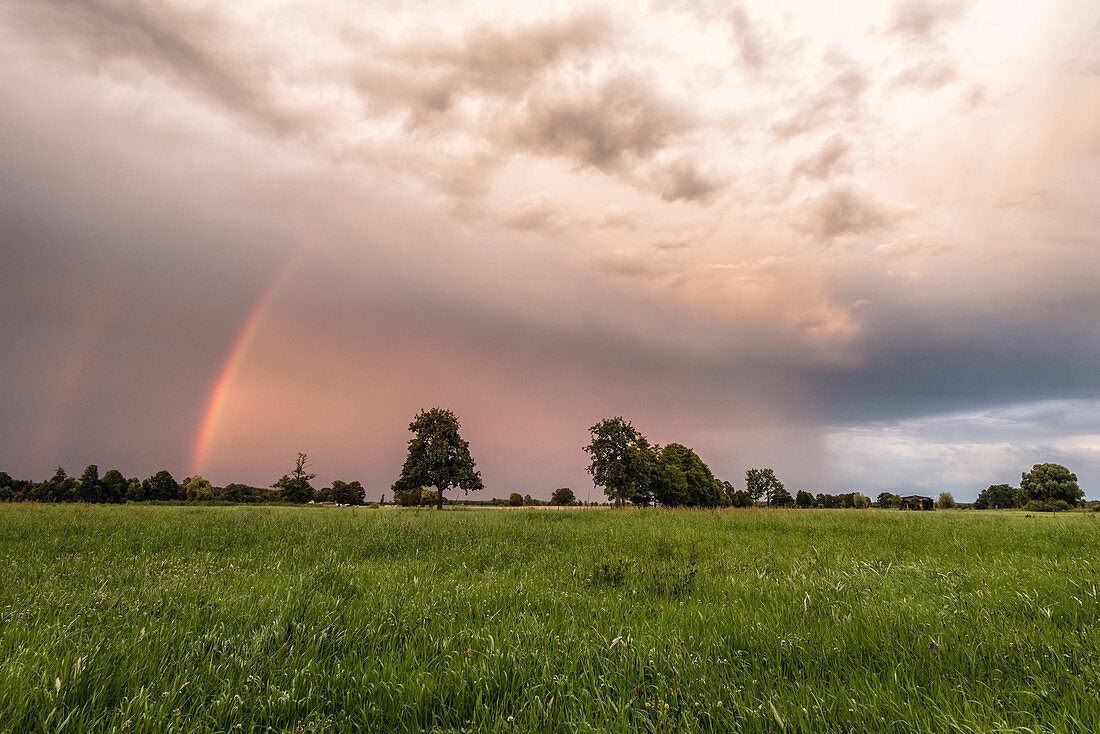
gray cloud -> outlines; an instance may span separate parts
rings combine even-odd
[[[820,241],[828,241],[840,236],[864,234],[887,228],[907,213],[905,208],[888,204],[851,185],[838,185],[821,194],[810,199],[804,206],[800,226],[802,230]]]
[[[928,90],[936,90],[958,79],[958,71],[954,64],[939,60],[919,62],[906,67],[894,79],[894,84],[898,86],[913,86]]]
[[[665,201],[689,201],[702,204],[707,203],[713,195],[724,188],[724,182],[701,175],[695,165],[687,161],[681,161],[657,171],[653,178],[653,184]]]
[[[871,83],[866,73],[850,60],[841,59],[831,62],[835,72],[828,76],[809,95],[802,95],[794,110],[786,118],[772,124],[771,130],[779,138],[790,138],[813,131],[838,119],[851,118],[856,114],[863,95]]]
[[[14,15],[17,21],[35,29],[49,29],[40,38],[52,45],[62,58],[67,57],[82,67],[97,69],[110,62],[134,62],[154,73],[165,74],[183,87],[214,100],[225,109],[241,115],[249,122],[278,133],[288,133],[300,130],[307,120],[303,113],[275,102],[269,88],[271,59],[257,49],[231,41],[222,35],[223,28],[215,14],[207,10],[183,11],[157,3],[97,0],[75,3],[58,0],[45,0],[41,3],[21,4]]]
[[[924,41],[932,38],[948,23],[962,17],[968,9],[967,3],[954,0],[906,0],[897,3],[894,7],[888,31],[911,39]]]
[[[606,80],[597,87],[577,90],[569,94],[547,90],[528,99],[512,133],[514,141],[523,149],[537,154],[561,157],[606,172],[620,171],[631,162],[649,159],[666,146],[677,135],[687,130],[689,126],[687,114],[638,76],[622,75]]]
[[[731,9],[728,16],[732,35],[739,48],[741,61],[749,70],[758,71],[763,68],[766,62],[765,43],[757,30],[750,21],[747,13],[741,5]]]
[[[851,143],[840,135],[834,134],[827,139],[817,153],[801,160],[795,165],[792,171],[792,176],[805,176],[812,179],[821,180],[828,178],[836,173],[850,173],[851,165],[847,160],[851,147]]]
[[[545,20],[507,30],[483,27],[470,30],[458,41],[442,44],[432,39],[419,39],[407,45],[388,47],[375,41],[376,54],[354,62],[350,72],[351,82],[372,108],[383,112],[398,107],[407,109],[410,127],[426,125],[441,113],[448,111],[461,96],[484,95],[517,101],[524,98],[544,75],[568,60],[584,60],[607,43],[612,27],[607,16],[595,10]]]

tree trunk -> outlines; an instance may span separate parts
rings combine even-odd
[[[443,488],[437,485],[437,490],[438,494],[437,501],[437,508],[440,512],[443,507]]]

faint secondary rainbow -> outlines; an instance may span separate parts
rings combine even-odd
[[[281,267],[256,303],[242,327],[224,364],[208,400],[193,450],[190,475],[194,476],[199,473],[208,455],[213,437],[230,391],[246,354],[260,328],[268,311],[275,301],[279,291],[289,277],[299,261],[303,249],[299,249]]]
[[[66,355],[56,388],[53,392],[54,398],[53,404],[37,445],[37,458],[40,464],[48,465],[56,461],[65,436],[69,411],[81,382],[84,378],[94,355],[95,349],[104,334],[109,318],[118,307],[118,287],[113,284],[101,289],[84,311],[84,318],[79,335]]]

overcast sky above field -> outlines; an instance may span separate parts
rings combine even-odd
[[[589,496],[584,453],[588,425],[621,414],[656,442],[684,442],[738,487],[748,467],[771,466],[793,491],[949,490],[963,500],[1044,460],[1067,464],[1091,497],[1100,497],[1100,12],[1096,2],[707,3],[481,3],[472,11],[449,2],[0,2],[0,470],[36,479],[93,462],[141,477],[166,467],[179,478],[197,471],[213,481],[269,485],[305,450],[323,481],[361,479],[375,497],[397,477],[414,412],[437,405],[456,410],[492,497],[516,490],[543,497],[563,484]]]

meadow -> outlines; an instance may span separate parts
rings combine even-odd
[[[947,512],[747,510],[721,511],[479,509],[92,506],[0,504],[0,732],[384,732],[389,731],[1096,732],[1100,723],[1100,617],[1096,571],[1100,561],[1100,526],[1095,513]]]

